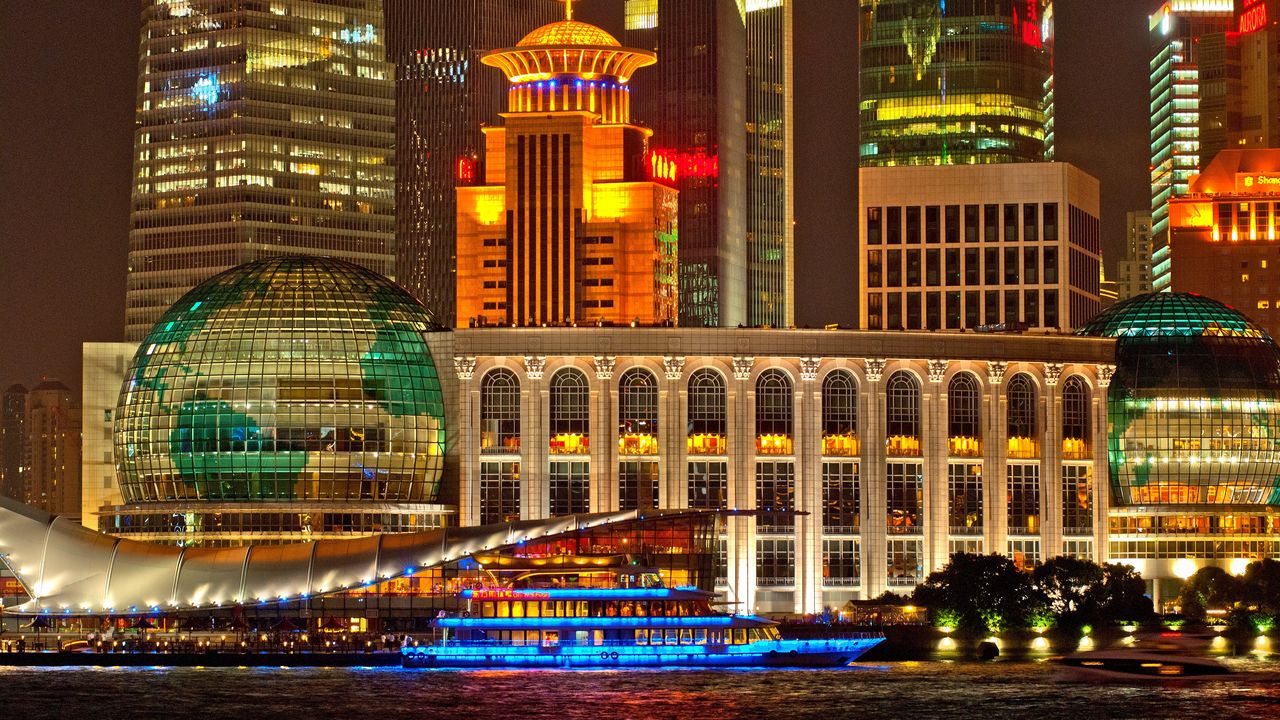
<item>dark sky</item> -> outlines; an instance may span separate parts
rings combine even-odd
[[[16,382],[30,384],[43,375],[59,377],[75,388],[80,386],[80,342],[118,340],[122,334],[133,116],[136,88],[139,12],[133,0],[2,0],[0,8],[0,114],[0,248],[0,387]],[[797,323],[811,325],[856,323],[856,0],[797,0],[796,5],[796,161]],[[1110,269],[1123,251],[1124,212],[1148,206],[1146,16],[1156,0],[1058,0],[1057,4],[1057,134],[1060,160],[1074,163],[1102,180],[1104,249]],[[577,7],[578,16],[616,30],[622,0],[585,0]]]

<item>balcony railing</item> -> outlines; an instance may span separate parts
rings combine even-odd
[[[657,436],[648,434],[629,433],[619,436],[619,455],[634,456],[655,455],[659,453]]]
[[[949,455],[953,457],[981,457],[981,442],[978,438],[963,436],[954,436],[949,438]]]
[[[821,584],[825,587],[856,587],[860,585],[860,577],[824,577]]]
[[[500,438],[487,434],[482,434],[481,439],[481,455],[516,455],[520,454],[520,437],[510,436]]]
[[[980,525],[950,525],[948,530],[950,535],[956,535],[981,536],[985,529]]]
[[[888,587],[913,587],[921,583],[921,578],[914,575],[901,575],[895,576],[891,575],[887,580]]]
[[[688,436],[688,455],[726,455],[728,450],[726,436],[721,434],[708,434],[701,433]]]
[[[886,456],[891,457],[919,457],[921,454],[921,444],[918,436],[906,436],[897,435],[886,438]]]
[[[1086,460],[1091,458],[1091,454],[1088,441],[1080,438],[1064,438],[1062,442],[1062,458],[1069,460]]]
[[[860,448],[858,439],[856,435],[848,434],[833,435],[829,434],[823,436],[823,456],[852,457],[858,456]]]
[[[1040,457],[1040,451],[1038,439],[1030,437],[1019,437],[1015,436],[1008,439],[1007,448],[1007,457],[1011,459],[1035,459]]]
[[[555,455],[582,455],[589,454],[589,438],[584,435],[569,433],[561,433],[550,437],[548,449],[549,453]]]
[[[790,576],[758,576],[756,580],[759,587],[793,587],[795,583],[794,575]]]
[[[756,443],[756,455],[794,455],[794,442],[792,437],[788,435],[776,434],[762,434],[757,436]]]

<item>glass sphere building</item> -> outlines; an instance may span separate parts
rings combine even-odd
[[[1280,440],[1280,350],[1270,336],[1241,313],[1215,300],[1189,293],[1153,293],[1132,298],[1099,314],[1079,334],[1117,339],[1116,371],[1108,393],[1108,454],[1111,486],[1110,559],[1133,562],[1150,578],[1182,578],[1207,563],[1231,568],[1247,559],[1280,554]]]
[[[346,261],[320,257],[277,257],[241,265],[214,277],[189,292],[163,315],[140,345],[122,386],[114,422],[115,457],[123,504],[101,517],[102,530],[186,544],[233,544],[250,539],[298,540],[386,531],[414,531],[440,526],[445,509],[437,504],[444,456],[444,406],[438,375],[423,334],[437,327],[424,307],[384,277]]]

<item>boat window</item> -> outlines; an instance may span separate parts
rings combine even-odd
[[[549,601],[545,601],[541,603],[541,615],[544,617],[560,617],[561,613],[557,611],[557,603]]]
[[[637,629],[635,632],[635,643],[638,645],[648,645],[648,631],[644,629]]]
[[[479,615],[482,617],[494,617],[494,603],[479,603]]]
[[[510,607],[511,618],[512,617],[520,618],[525,616],[525,603],[521,601],[513,601],[503,604]]]
[[[665,637],[665,644],[670,645],[678,644],[678,630],[674,629],[668,629],[664,631]]]
[[[559,645],[559,633],[555,630],[546,630],[543,635],[543,644],[549,646]]]
[[[682,628],[679,632],[679,644],[685,645],[686,644],[692,644],[693,638],[692,629],[688,628]]]
[[[733,644],[745,644],[747,641],[747,630],[744,628],[737,628],[733,630]]]
[[[606,604],[605,616],[610,617],[615,617],[619,616],[619,603],[615,601],[608,601]]]
[[[779,630],[775,627],[768,627],[766,630],[766,635],[769,639],[776,640],[782,639]]]
[[[648,601],[637,601],[635,609],[636,616],[643,617],[648,615],[648,609],[649,605]]]
[[[622,602],[620,609],[620,613],[622,617],[635,617],[635,602]]]
[[[698,628],[694,630],[694,644],[703,645],[707,644],[707,630],[704,628]]]
[[[541,615],[540,609],[541,609],[540,603],[536,601],[530,601],[526,603],[526,617],[540,617]]]

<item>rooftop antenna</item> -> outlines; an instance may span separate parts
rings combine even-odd
[[[573,4],[574,0],[564,0],[566,7],[566,21],[572,21],[573,17]]]

